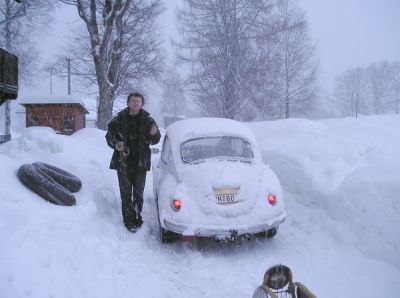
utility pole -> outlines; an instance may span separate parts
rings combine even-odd
[[[68,95],[71,95],[71,69],[70,58],[67,58],[68,70]]]
[[[52,85],[53,81],[52,83],[53,68],[51,68],[50,71],[50,77],[51,75],[50,80],[50,95],[54,94],[53,93],[52,90],[53,92],[53,83]]]

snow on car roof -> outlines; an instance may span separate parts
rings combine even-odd
[[[247,126],[240,122],[234,120],[223,118],[210,118],[204,117],[202,118],[193,118],[177,121],[167,127],[166,132],[172,142],[178,145],[183,142],[189,139],[202,137],[223,136],[227,135],[240,137],[257,146],[257,142],[253,133]]]

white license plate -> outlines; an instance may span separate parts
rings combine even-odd
[[[236,202],[236,198],[235,195],[231,194],[225,194],[223,195],[215,195],[216,203],[221,204],[233,203]]]

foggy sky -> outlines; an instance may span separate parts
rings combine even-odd
[[[323,93],[332,91],[335,76],[350,67],[359,66],[364,67],[371,63],[380,61],[385,59],[391,61],[400,60],[400,0],[299,0],[299,6],[305,11],[309,24],[310,34],[316,45],[316,54],[319,61],[319,79]],[[42,54],[42,63],[51,60],[53,56],[68,44],[68,38],[74,34],[68,28],[75,26],[77,18],[75,8],[63,5],[56,11],[53,29],[49,29],[45,35],[38,36],[38,46]],[[174,19],[176,6],[182,0],[168,0],[167,9],[160,21],[162,31],[165,37],[165,46],[171,57],[170,37],[175,38],[178,33]],[[49,84],[50,78],[48,74],[39,74],[32,88],[21,88],[21,95],[32,95],[49,94]],[[53,94],[63,95],[67,94],[66,81],[53,78]]]
[[[322,87],[328,91],[332,91],[335,76],[350,67],[360,66],[364,67],[371,63],[383,60],[393,61],[400,60],[400,0],[301,0],[301,6],[305,11],[308,18],[311,36],[317,44],[317,56],[320,62],[320,80]]]

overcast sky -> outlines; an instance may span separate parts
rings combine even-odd
[[[391,61],[400,60],[400,0],[299,0],[300,7],[306,12],[309,23],[310,34],[316,44],[317,54],[320,64],[319,76],[321,85],[325,92],[332,91],[335,76],[350,67],[359,66],[366,66],[370,63],[380,61],[384,59]],[[52,56],[66,45],[68,39],[73,33],[68,29],[76,23],[76,12],[74,7],[63,6],[56,13],[56,23],[53,29],[49,29],[46,34],[39,37],[39,48],[45,54],[42,58],[42,62],[51,60]],[[174,17],[176,6],[182,0],[168,0],[167,5],[168,9],[161,18],[162,27],[165,37],[165,47],[170,48],[169,40],[177,34]],[[34,88],[25,89],[21,90],[21,94],[49,94],[49,76],[41,75]],[[55,80],[53,93],[63,95],[67,93],[66,81]]]
[[[330,91],[333,86],[334,76],[350,67],[359,66],[364,67],[371,63],[386,59],[390,61],[400,60],[400,0],[301,0],[301,6],[307,14],[310,28],[310,33],[317,46],[317,53],[320,63],[320,78],[322,86]]]

